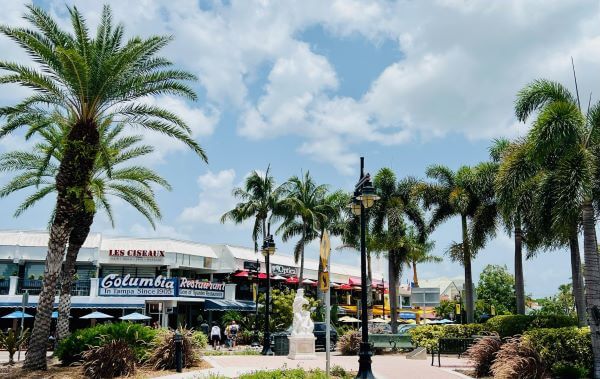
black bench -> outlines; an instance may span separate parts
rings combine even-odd
[[[440,338],[438,344],[437,348],[432,349],[432,360],[431,365],[434,366],[434,359],[436,352],[438,357],[438,366],[441,366],[440,359],[441,354],[457,354],[459,358],[462,356],[475,341],[478,338]]]

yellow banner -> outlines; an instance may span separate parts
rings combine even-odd
[[[320,253],[321,263],[323,270],[319,276],[319,283],[320,289],[324,292],[329,291],[330,285],[330,278],[328,270],[328,263],[330,252],[330,241],[328,232],[324,231],[321,241],[320,248]]]

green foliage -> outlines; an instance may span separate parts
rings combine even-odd
[[[207,347],[208,343],[208,338],[205,334],[200,331],[194,331],[192,334],[192,339],[193,339],[196,346],[201,349],[205,349]]]
[[[124,376],[129,376],[135,373],[136,356],[131,344],[124,340],[113,340],[102,337],[99,346],[94,346],[87,350],[83,354],[83,370],[86,377],[93,379],[97,379],[112,378]]]
[[[296,292],[292,290],[285,290],[273,289],[271,295],[272,311],[270,315],[270,325],[271,331],[282,331],[287,329],[291,326],[293,319],[293,309],[292,307]],[[306,297],[309,303],[306,307],[308,309],[316,308],[318,301],[309,297]],[[259,295],[259,305],[264,311],[265,298],[264,294]],[[264,321],[264,312],[259,312],[259,325],[263,325]]]
[[[100,346],[103,338],[111,340],[122,340],[133,346],[135,355],[138,360],[143,360],[148,352],[149,344],[154,340],[157,335],[157,330],[140,324],[125,322],[113,323],[102,324],[89,328],[77,330],[67,338],[62,340],[55,351],[55,354],[65,365],[82,360],[82,353],[90,347]]]
[[[198,362],[199,358],[197,351],[200,347],[197,343],[192,330],[178,327],[177,331],[166,330],[162,329],[152,344],[152,350],[146,362],[156,370],[167,370],[176,368],[175,351],[175,336],[176,332],[180,332],[182,339],[182,349],[183,367],[192,367]]]
[[[440,305],[434,308],[434,311],[437,316],[443,318],[448,318],[452,317],[450,315],[455,313],[457,301],[444,300],[440,300]]]
[[[485,324],[486,330],[497,333],[502,337],[508,337],[523,334],[525,331],[536,328],[556,328],[573,326],[577,326],[577,321],[574,317],[555,315],[500,315],[489,319]]]
[[[425,347],[430,352],[432,348],[437,347],[440,338],[463,337],[470,337],[474,335],[480,335],[484,330],[484,325],[480,324],[465,324],[461,325],[426,325],[413,328],[409,331],[413,344],[420,347]]]
[[[9,329],[6,334],[0,332],[0,348],[7,351],[9,355],[9,364],[14,364],[14,354],[20,347],[29,337],[29,329],[25,329],[21,334],[17,334],[13,329]]]
[[[531,346],[534,350],[538,352],[546,365],[556,377],[567,378],[582,378],[591,376],[591,369],[593,365],[592,356],[591,336],[589,328],[565,327],[567,328],[553,328],[535,329],[525,332],[523,336],[523,341]],[[573,376],[583,369],[585,369],[583,375]]]
[[[315,369],[307,371],[301,368],[293,369],[270,371],[258,371],[251,373],[240,375],[238,379],[328,379],[324,371],[320,369]],[[333,374],[333,369],[331,379],[350,379],[354,377],[343,369],[341,370],[336,370],[336,374]]]
[[[361,340],[361,332],[354,330],[346,333],[339,338],[337,344],[337,348],[341,353],[343,355],[357,355],[359,351]]]
[[[572,283],[559,285],[559,291],[555,296],[551,296],[546,298],[540,299],[538,301],[542,308],[534,313],[536,314],[545,315],[560,315],[576,317],[576,312],[574,296],[573,297]]]
[[[515,283],[513,275],[509,272],[506,266],[494,265],[487,265],[482,271],[477,288],[478,301],[485,303],[485,311],[489,312],[489,307],[494,305],[498,314],[503,314],[509,312],[513,313],[516,312],[516,297],[514,287]]]

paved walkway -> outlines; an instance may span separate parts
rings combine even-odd
[[[307,369],[318,368],[325,369],[325,353],[317,353],[318,358],[314,360],[291,360],[284,356],[267,357],[259,356],[208,356],[203,358],[214,367],[211,369],[160,377],[164,379],[204,378],[211,374],[219,374],[229,378],[235,378],[241,374],[259,370],[270,370],[301,367]],[[423,379],[446,379],[467,378],[466,376],[456,373],[452,369],[469,367],[466,359],[459,359],[455,357],[442,357],[442,367],[432,366],[430,359],[424,360],[410,360],[400,355],[373,356],[373,369],[375,376],[379,379],[395,379],[400,378]],[[348,356],[332,355],[331,366],[338,365],[348,370],[358,370],[358,356]]]

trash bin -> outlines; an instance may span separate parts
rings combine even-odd
[[[276,356],[281,356],[288,355],[289,351],[289,340],[287,335],[281,334],[279,335],[275,335],[274,338],[274,342],[273,351]]]

